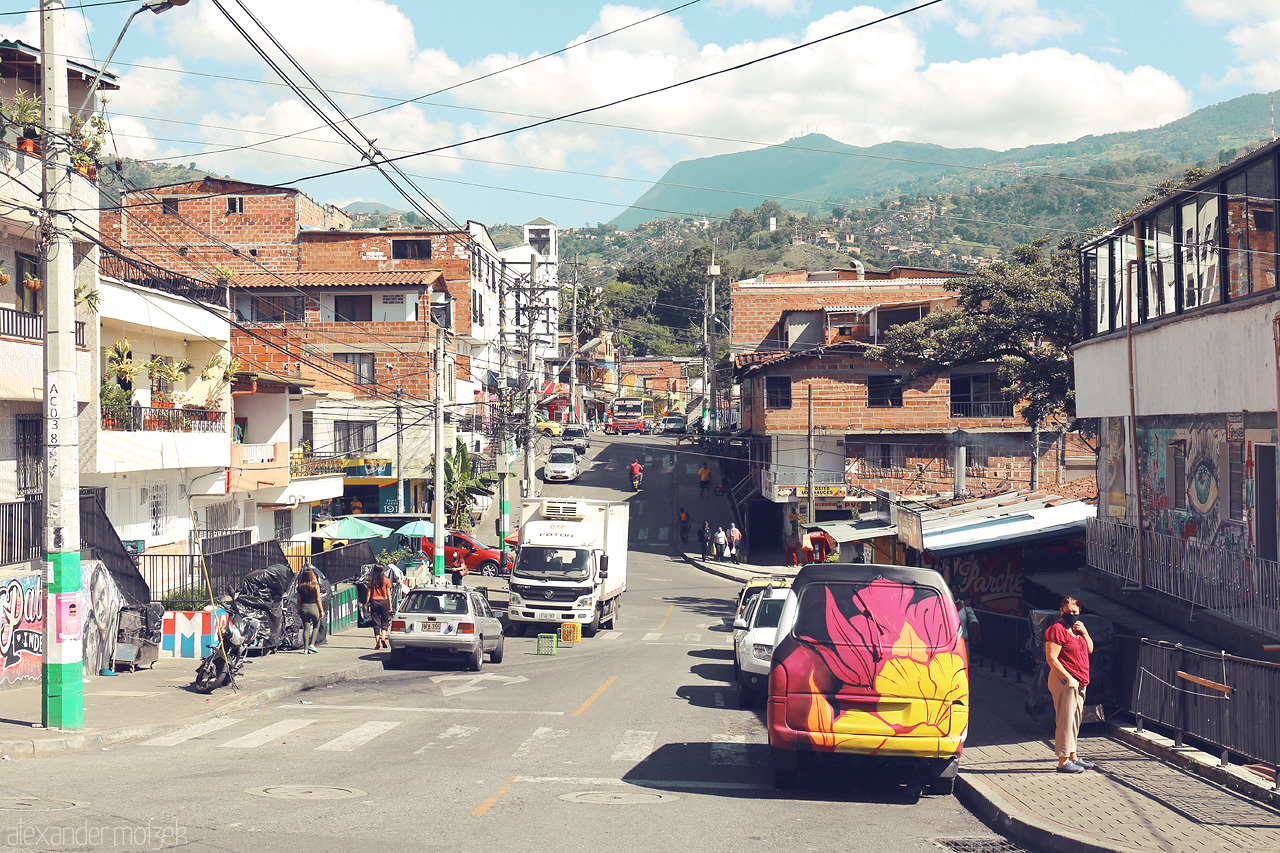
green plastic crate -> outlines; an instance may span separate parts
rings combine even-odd
[[[558,634],[553,633],[537,634],[537,655],[556,655],[558,651],[558,643],[559,639]]]

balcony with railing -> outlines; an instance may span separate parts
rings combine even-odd
[[[101,252],[98,266],[100,274],[121,281],[150,288],[181,297],[223,307],[229,307],[228,290],[226,286],[187,277],[140,260],[126,257],[104,248]]]
[[[1014,403],[1010,401],[999,400],[993,401],[972,401],[952,399],[950,403],[952,419],[1008,419],[1014,417]]]
[[[6,307],[0,307],[0,337],[14,338],[20,340],[43,343],[45,336],[45,318],[42,314],[20,311]],[[77,348],[86,346],[86,336],[85,323],[78,320],[75,324],[75,340]]]
[[[231,463],[227,471],[227,493],[252,491],[268,488],[281,488],[288,485],[291,473],[290,449],[287,441],[263,444],[232,443],[231,448]]]
[[[227,433],[227,412],[196,409],[132,406],[124,416],[103,414],[101,420],[103,430],[130,432],[178,432]]]
[[[1147,587],[1174,597],[1233,622],[1280,638],[1280,566],[1276,562],[1191,539],[1145,530],[1142,535],[1142,583]],[[1110,519],[1090,518],[1086,530],[1087,561],[1093,569],[1129,584],[1140,581],[1138,528]]]
[[[290,458],[290,477],[294,479],[335,475],[344,476],[343,457],[324,457],[312,455],[302,450],[292,450]]]

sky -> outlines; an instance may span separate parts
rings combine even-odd
[[[1280,0],[1128,0],[1104,3],[1075,0],[920,0],[864,5],[822,0],[669,0],[654,6],[573,1],[468,3],[370,0],[192,0],[184,6],[136,16],[110,66],[121,84],[107,106],[115,149],[127,157],[198,167],[246,181],[295,186],[321,202],[377,201],[405,211],[412,207],[382,174],[361,166],[364,141],[350,144],[323,123],[253,48],[250,38],[280,64],[278,42],[386,157],[398,158],[407,191],[443,222],[520,223],[542,216],[563,228],[608,222],[679,161],[774,145],[813,131],[859,147],[897,140],[998,150],[1160,125],[1242,94],[1280,90]],[[71,54],[99,64],[139,1],[66,0]],[[37,15],[0,11],[0,35],[39,45]],[[232,27],[219,5],[239,23],[249,38]],[[305,86],[303,74],[290,65],[286,73]],[[1269,116],[1259,116],[1259,136],[1268,132]]]

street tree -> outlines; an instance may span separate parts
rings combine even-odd
[[[890,329],[882,335],[879,356],[889,365],[909,367],[904,382],[969,365],[995,362],[1001,388],[1009,399],[1024,401],[1023,418],[1035,430],[1048,421],[1075,417],[1074,375],[1070,347],[1084,338],[1078,268],[1078,240],[1068,236],[1046,254],[1047,238],[1014,249],[1012,262],[997,262],[970,277],[951,280],[948,285],[958,293],[957,306]]]

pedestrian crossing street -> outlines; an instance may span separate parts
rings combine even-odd
[[[324,719],[320,712],[312,716],[283,718],[215,743],[236,728],[256,725],[241,717],[224,717],[203,721],[142,742],[142,747],[157,748],[185,747],[197,742],[221,750],[301,750],[323,752],[354,752],[381,738],[395,738],[394,747],[403,754],[424,755],[482,743],[511,747],[511,759],[537,761],[554,760],[569,742],[570,730],[551,725],[536,725],[531,730],[511,725],[508,719],[475,720],[471,710],[428,708],[404,710],[453,713],[483,724],[404,725],[406,720],[367,720],[358,722]],[[663,745],[656,730],[623,730],[611,747],[600,751],[601,757],[608,752],[608,761],[635,764],[646,760]],[[706,764],[728,767],[751,765],[746,734],[713,734],[707,745]],[[687,732],[673,732],[673,743],[688,744]],[[762,732],[752,740],[763,743],[766,735]],[[324,706],[315,706],[314,713],[329,710]],[[328,706],[343,711],[350,706]],[[561,712],[543,712],[556,717]]]

